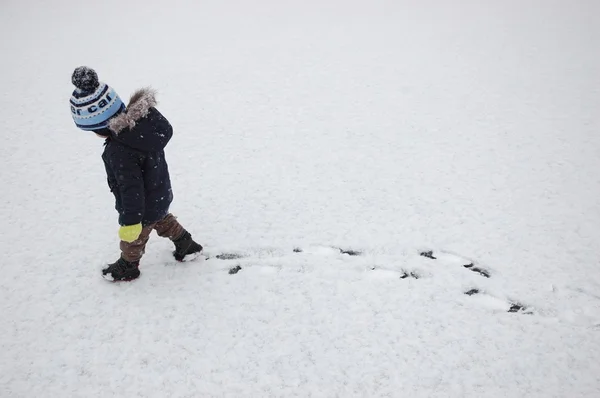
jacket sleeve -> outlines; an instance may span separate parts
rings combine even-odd
[[[135,225],[142,221],[144,214],[145,204],[144,183],[142,169],[142,155],[127,151],[121,151],[118,156],[111,156],[109,159],[109,165],[115,178],[116,187],[112,188],[118,190],[120,201],[119,224],[123,226],[126,225]]]

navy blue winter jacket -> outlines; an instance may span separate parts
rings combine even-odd
[[[141,222],[144,226],[155,223],[167,215],[173,198],[168,168],[165,157],[164,148],[172,137],[173,129],[169,122],[156,108],[155,92],[149,89],[143,89],[136,92],[132,97],[126,111],[112,118],[108,123],[109,134],[102,157],[106,168],[108,184],[115,197],[120,225],[133,225]]]

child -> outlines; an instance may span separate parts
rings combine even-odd
[[[140,89],[133,94],[127,108],[112,88],[99,81],[95,71],[87,67],[79,67],[73,71],[72,82],[76,87],[70,100],[72,116],[79,129],[93,132],[105,140],[102,158],[106,168],[108,184],[116,200],[116,209],[119,214],[119,230],[121,257],[102,271],[104,278],[115,281],[130,281],[140,276],[139,263],[152,230],[156,230],[159,236],[171,239],[175,246],[174,257],[181,262],[187,254],[201,253],[202,248],[168,211],[173,197],[164,149],[172,136],[173,131],[169,122],[156,108],[155,92],[150,89]]]

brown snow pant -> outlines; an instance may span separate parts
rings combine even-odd
[[[145,251],[145,248],[152,230],[156,230],[159,236],[168,238],[174,240],[182,236],[185,230],[172,214],[168,214],[166,217],[156,223],[144,226],[140,235],[136,241],[129,243],[121,240],[120,247],[122,254],[122,258],[130,262],[140,261]]]

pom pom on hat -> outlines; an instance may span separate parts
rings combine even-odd
[[[80,66],[73,71],[72,78],[72,83],[79,89],[83,91],[94,91],[99,86],[99,82],[97,73],[93,69],[86,66]]]

